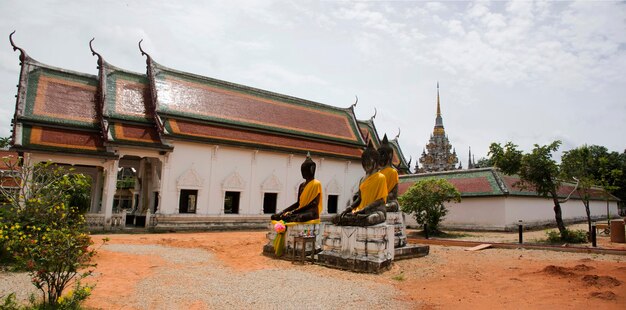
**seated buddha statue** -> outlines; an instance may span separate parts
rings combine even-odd
[[[299,185],[298,194],[298,200],[294,203],[279,213],[271,215],[271,219],[277,221],[282,220],[286,222],[306,222],[312,220],[319,219],[322,211],[322,186],[320,181],[314,178],[315,174],[316,166],[315,162],[311,159],[310,154],[307,154],[307,159],[301,164],[301,173],[305,181]]]
[[[386,221],[385,201],[387,196],[387,188],[385,176],[377,171],[377,164],[379,160],[379,153],[372,147],[371,142],[361,156],[362,166],[366,174],[360,181],[358,194],[353,202],[346,210],[332,218],[332,222],[336,225],[345,226],[372,226]]]
[[[388,195],[387,195],[385,207],[387,212],[399,212],[398,193],[398,187],[399,179],[397,170],[393,167],[392,163],[394,154],[391,146],[389,145],[386,134],[385,135],[382,142],[378,150],[380,157],[378,164],[379,166],[379,172],[386,177]]]

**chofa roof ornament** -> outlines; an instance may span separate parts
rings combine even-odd
[[[97,56],[98,58],[98,66],[100,67],[103,65],[104,61],[102,56],[93,49],[92,43],[95,39],[96,38],[92,38],[89,42],[89,46],[92,53],[92,56]]]
[[[358,102],[358,97],[359,96],[355,95],[356,100],[355,101],[349,108],[354,109],[356,106]]]
[[[141,52],[142,56],[146,56],[147,58],[147,63],[148,63],[152,60],[150,55],[146,52],[143,49],[141,45],[141,44],[143,40],[142,38],[138,43],[139,49]]]
[[[12,38],[13,34],[17,31],[14,30],[9,36],[10,43],[12,46],[14,51],[19,50],[21,54],[19,60],[23,63],[28,57],[28,56],[24,50],[16,45],[13,40]]]

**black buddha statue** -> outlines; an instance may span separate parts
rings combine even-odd
[[[301,173],[305,181],[299,185],[298,194],[298,201],[288,207],[281,212],[271,216],[271,220],[282,220],[286,222],[307,222],[307,221],[319,219],[322,211],[322,189],[321,182],[315,179],[315,174],[316,166],[315,162],[311,159],[310,154],[307,154],[307,159],[301,164]]]
[[[362,166],[366,174],[360,181],[358,194],[353,202],[346,210],[332,218],[332,222],[337,225],[346,226],[372,226],[386,221],[385,202],[387,195],[387,190],[386,179],[384,175],[378,172],[378,162],[380,159],[379,153],[373,148],[371,142],[361,156]]]
[[[386,199],[385,207],[387,212],[399,212],[398,193],[398,187],[399,179],[397,170],[394,168],[392,163],[394,154],[393,149],[389,144],[386,133],[378,150],[380,156],[378,160],[379,170],[386,178],[388,195]]]

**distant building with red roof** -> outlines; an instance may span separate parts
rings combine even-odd
[[[517,229],[518,220],[522,220],[525,226],[536,226],[554,224],[555,222],[552,199],[542,197],[530,188],[524,188],[519,185],[520,177],[504,175],[495,168],[474,169],[418,174],[400,176],[399,195],[403,194],[412,185],[418,181],[428,179],[445,179],[455,186],[461,194],[462,202],[445,204],[449,211],[442,224],[446,227],[464,229],[503,230]],[[564,183],[558,193],[561,199],[571,196],[569,200],[561,204],[563,219],[568,222],[586,220],[586,215],[583,204],[574,184]],[[593,218],[606,218],[608,209],[612,217],[618,217],[617,198],[611,195],[602,189],[596,188],[591,191],[590,211]]]

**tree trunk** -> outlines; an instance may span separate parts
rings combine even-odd
[[[565,235],[567,231],[562,218],[562,213],[560,204],[556,191],[552,191],[551,193],[552,199],[553,197],[554,207],[555,218],[562,240],[566,237]]]
[[[588,226],[589,236],[591,236],[591,228],[592,230],[591,221],[590,213],[589,200],[584,198],[583,203],[584,204],[587,217]]]

